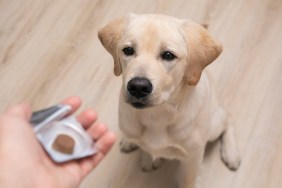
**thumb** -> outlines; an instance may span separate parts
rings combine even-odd
[[[18,116],[19,117],[23,118],[27,120],[29,120],[31,116],[31,111],[30,107],[28,103],[22,103],[20,104],[14,105],[10,107],[6,110],[6,114],[7,113]]]

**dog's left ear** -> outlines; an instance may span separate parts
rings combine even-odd
[[[114,60],[114,72],[116,76],[118,76],[122,73],[122,69],[120,61],[118,55],[118,50],[117,46],[119,41],[120,41],[122,34],[124,31],[125,26],[127,18],[119,18],[112,21],[98,31],[98,36],[101,42],[106,49],[112,56]]]
[[[222,47],[221,43],[215,40],[204,27],[200,25],[187,20],[182,23],[182,29],[184,37],[185,37],[188,55],[187,62],[185,77],[185,81],[190,85],[195,85],[199,82],[202,72],[205,67],[211,63],[219,56],[222,51]]]

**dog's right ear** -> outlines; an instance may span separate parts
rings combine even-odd
[[[126,20],[128,19],[124,18],[120,18],[112,21],[98,31],[98,36],[101,42],[106,49],[112,56],[114,60],[114,72],[116,76],[118,76],[122,73],[122,69],[119,57],[118,56],[118,49],[117,47],[125,28]]]

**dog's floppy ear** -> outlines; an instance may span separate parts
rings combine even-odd
[[[114,72],[116,76],[118,76],[122,73],[122,69],[120,61],[118,55],[118,50],[117,46],[119,41],[121,38],[122,34],[124,31],[126,20],[126,18],[119,18],[110,22],[105,26],[98,31],[98,36],[101,42],[106,49],[112,56],[114,60]]]
[[[187,60],[187,64],[185,76],[185,81],[190,85],[195,85],[199,82],[202,72],[205,67],[211,63],[219,56],[222,51],[222,45],[212,37],[209,33],[204,27],[200,25],[187,20],[182,23],[182,29],[184,37],[185,37],[188,55]]]

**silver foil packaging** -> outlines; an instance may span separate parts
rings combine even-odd
[[[34,131],[38,139],[45,150],[49,155],[55,162],[60,163],[89,156],[95,154],[96,152],[92,138],[88,134],[79,122],[72,116],[67,116],[71,110],[71,106],[63,104],[55,106],[39,111],[33,113],[30,122],[33,126]]]

